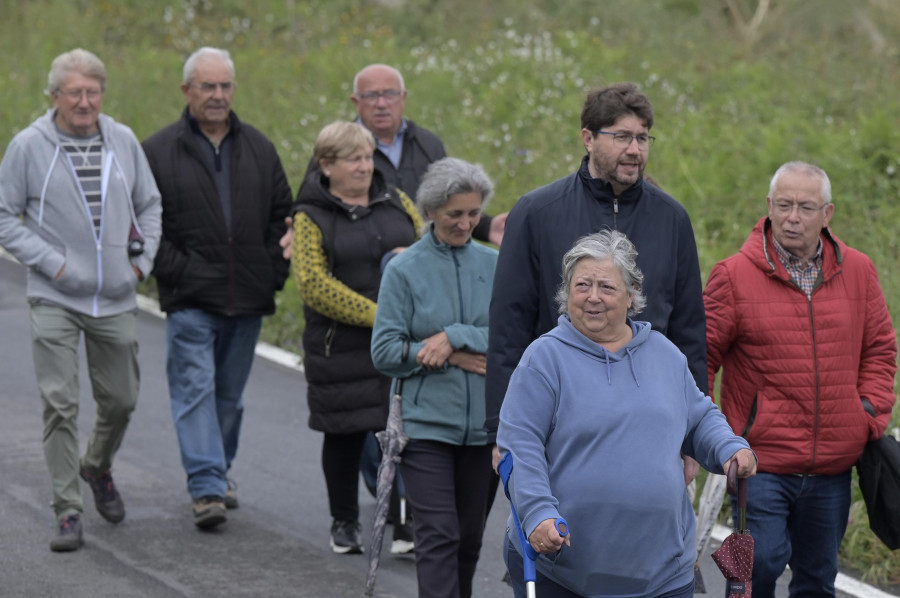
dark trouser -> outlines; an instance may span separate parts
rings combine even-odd
[[[524,579],[523,556],[515,549],[507,534],[504,546],[504,559],[506,563],[515,598],[526,598],[526,585]],[[581,598],[580,594],[575,593],[545,576],[538,570],[536,573],[535,594],[543,598]],[[692,581],[685,586],[655,597],[656,598],[691,598],[694,594],[694,582]]]
[[[329,500],[331,517],[336,520],[357,522],[359,518],[359,470],[363,449],[368,432],[364,431],[348,434],[324,434],[322,453],[322,464]],[[395,482],[388,511],[395,522],[399,521],[399,496]]]
[[[472,594],[472,582],[481,548],[486,516],[487,494],[490,486],[492,446],[458,446],[429,440],[410,440],[402,454],[401,467],[414,523],[415,548],[419,598],[469,598]]]

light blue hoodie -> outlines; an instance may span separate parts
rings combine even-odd
[[[512,376],[501,411],[497,440],[502,452],[514,455],[510,491],[527,537],[543,519],[564,517],[570,525],[572,545],[551,556],[539,555],[537,569],[556,582],[585,597],[623,597],[656,596],[691,583],[696,551],[695,517],[684,483],[681,452],[696,458],[707,470],[722,474],[722,465],[748,442],[735,436],[717,406],[698,390],[682,353],[667,339],[644,322],[631,322],[634,338],[618,352],[612,354],[576,330],[566,316],[560,316],[557,327],[531,343]],[[513,522],[510,518],[510,540],[520,549]]]

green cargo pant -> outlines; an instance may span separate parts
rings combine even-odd
[[[52,506],[58,519],[71,514],[82,512],[82,500],[78,480],[79,467],[83,465],[91,473],[102,473],[110,469],[113,457],[120,445],[137,400],[139,385],[139,371],[137,358],[136,313],[130,312],[108,317],[92,317],[47,304],[32,304],[31,311],[33,357],[37,382],[43,405],[43,447],[52,483]],[[84,457],[79,461],[77,418],[79,407],[79,367],[78,350],[82,332],[84,336],[88,370],[97,407],[95,423]]]

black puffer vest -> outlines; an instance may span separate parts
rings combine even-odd
[[[341,434],[384,428],[390,402],[390,380],[375,369],[370,354],[371,328],[340,323],[304,306],[306,323],[303,338],[305,372],[308,386],[309,427],[318,431]],[[385,184],[382,175],[375,170],[368,207],[345,205],[327,190],[327,182],[317,170],[310,172],[298,193],[295,210],[307,214],[321,231],[331,275],[365,297],[376,301],[381,279],[380,263],[383,256],[395,247],[411,245],[417,238],[412,219],[405,210],[396,189]]]

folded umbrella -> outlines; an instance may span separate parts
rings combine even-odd
[[[747,489],[747,480],[743,478],[737,479],[737,462],[733,461],[727,473],[727,479],[729,492],[737,495],[737,512],[734,517],[734,531],[723,542],[719,549],[712,553],[712,558],[726,578],[726,598],[750,598],[752,587],[752,578],[754,541],[746,527]]]
[[[389,503],[398,464],[401,460],[400,456],[408,441],[408,437],[404,434],[402,414],[402,379],[396,379],[391,406],[385,429],[375,434],[382,451],[382,459],[378,469],[375,512],[373,522],[373,529],[369,547],[369,567],[367,575],[365,597],[372,598],[382,548]],[[403,358],[405,362],[408,352],[408,343],[404,342]]]

